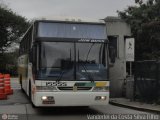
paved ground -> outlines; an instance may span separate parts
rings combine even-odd
[[[5,118],[6,116],[11,119],[26,120],[45,120],[43,119],[50,120],[87,120],[89,116],[90,117],[99,117],[97,116],[104,118],[104,116],[109,120],[118,117],[126,117],[126,116],[123,115],[137,115],[133,117],[137,117],[136,116],[144,117],[148,115],[154,115],[156,119],[160,119],[159,116],[156,115],[152,113],[143,112],[135,110],[119,107],[111,105],[101,106],[93,106],[88,108],[74,107],[66,107],[46,108],[32,108],[32,107],[28,99],[24,93],[20,90],[20,86],[17,81],[18,80],[12,80],[12,86],[14,89],[14,94],[9,96],[8,99],[9,100],[1,100],[0,103],[0,120],[3,118],[1,117]],[[131,117],[132,116],[127,116],[127,117]],[[121,116],[118,115],[122,114],[121,115]]]
[[[147,111],[152,112],[159,113],[160,115],[160,105],[156,104],[149,104],[137,101],[131,101],[130,99],[120,98],[112,98],[114,99],[110,99],[110,103],[114,105],[126,107],[133,108],[139,110]]]

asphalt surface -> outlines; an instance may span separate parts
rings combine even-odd
[[[153,119],[160,119],[160,117],[152,113],[150,113],[134,110],[126,108],[114,106],[113,105],[99,106],[92,106],[87,108],[81,107],[64,107],[44,108],[33,108],[26,95],[20,90],[20,86],[17,80],[12,80],[12,87],[14,90],[14,94],[9,96],[7,100],[0,100],[0,120],[2,120],[7,117],[7,120],[9,119],[26,120],[86,120],[90,118],[88,117],[95,119],[103,119],[103,118],[107,120],[112,119],[118,119],[120,116],[122,120],[123,119],[128,119],[132,117],[133,119],[133,116],[125,116],[128,115],[135,115],[140,117],[150,116],[154,115],[156,117]]]

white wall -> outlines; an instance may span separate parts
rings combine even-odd
[[[110,69],[110,76],[111,84],[110,89],[111,93],[111,97],[122,97],[123,83],[124,85],[124,79],[126,79],[126,68],[125,51],[125,41],[124,37],[127,36],[131,36],[131,30],[129,25],[124,22],[124,21],[117,17],[108,17],[104,20],[106,21],[107,33],[108,36],[116,36],[118,37],[117,48],[118,55],[117,56],[115,64]]]

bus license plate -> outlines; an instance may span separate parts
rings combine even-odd
[[[43,101],[43,104],[55,104],[55,101]]]

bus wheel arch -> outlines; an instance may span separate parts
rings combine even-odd
[[[32,99],[32,89],[31,84],[31,80],[29,78],[29,90],[28,88],[29,92],[28,91],[29,95],[29,99],[33,108],[35,108],[37,107],[33,104]]]

